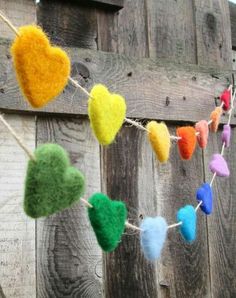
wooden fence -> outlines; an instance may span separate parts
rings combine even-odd
[[[26,217],[22,210],[23,185],[27,158],[6,130],[0,126],[0,256],[0,297],[44,298],[49,297],[107,297],[111,298],[198,297],[228,298],[236,297],[236,199],[236,157],[236,129],[232,130],[233,140],[231,148],[226,150],[226,159],[230,161],[231,175],[229,179],[216,179],[214,186],[214,212],[209,218],[199,213],[197,241],[192,245],[185,244],[178,233],[173,230],[169,233],[162,257],[157,263],[147,263],[140,250],[139,235],[126,232],[118,249],[109,254],[102,254],[88,220],[85,207],[78,204],[71,208],[48,218],[35,221]],[[232,51],[236,46],[234,25],[235,6],[231,5],[231,22],[228,2],[224,0],[108,0],[66,1],[41,0],[37,7],[32,0],[0,0],[0,9],[18,26],[34,22],[39,23],[56,43],[66,48],[72,60],[72,76],[88,89],[96,82],[104,83],[113,91],[117,91],[125,96],[128,104],[128,116],[132,118],[165,120],[171,132],[175,133],[177,126],[208,118],[211,111],[218,102],[217,97],[232,77]],[[158,164],[149,145],[145,132],[124,125],[114,144],[106,148],[100,146],[92,134],[87,116],[87,98],[69,84],[59,98],[44,109],[32,110],[20,94],[9,53],[9,48],[13,35],[5,25],[0,24],[0,107],[9,123],[13,126],[30,148],[34,148],[40,143],[55,142],[61,145],[69,152],[72,163],[85,174],[87,182],[86,198],[97,191],[103,191],[113,198],[125,200],[129,211],[129,220],[137,225],[143,216],[161,215],[174,223],[177,209],[188,203],[195,204],[195,191],[203,181],[211,178],[208,168],[208,162],[212,154],[219,151],[221,146],[220,133],[210,135],[209,144],[205,151],[197,150],[190,162],[182,161],[178,154],[177,146],[173,144],[169,163],[162,165]],[[221,123],[226,122],[228,116],[224,115]],[[236,114],[231,122],[236,125]],[[233,66],[236,57],[233,52]]]

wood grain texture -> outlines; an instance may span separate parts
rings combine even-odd
[[[118,27],[117,29],[118,33],[117,46],[117,52],[128,56],[129,57],[138,57],[142,58],[145,57],[149,57],[148,34],[148,29],[146,9],[146,0],[136,0],[134,1],[130,0],[126,0],[124,8],[119,12],[118,19]],[[100,50],[105,50],[101,48]]]
[[[236,264],[235,260],[236,248],[236,236],[235,232],[236,222],[236,204],[235,200],[236,192],[235,186],[236,168],[235,154],[236,146],[236,131],[234,127],[232,130],[232,140],[230,149],[225,149],[225,158],[228,163],[231,173],[229,178],[223,178],[217,177],[214,182],[213,186],[214,200],[214,210],[211,216],[207,217],[208,227],[209,247],[211,278],[211,285],[212,297],[216,298],[225,297],[236,297],[236,282],[235,278]],[[209,144],[205,153],[205,160],[206,180],[210,182],[212,175],[207,168],[212,154],[220,152],[221,148],[221,130],[209,139]]]
[[[129,221],[138,225],[139,209],[139,202],[147,199],[139,193],[138,176],[138,170],[140,166],[140,159],[139,150],[142,140],[142,133],[135,128],[130,128],[124,127],[120,133],[116,143],[104,149],[103,156],[103,183],[104,191],[113,199],[121,200],[126,202],[129,214]],[[141,253],[139,241],[139,234],[127,229],[119,246],[114,252],[106,255],[105,266],[105,297],[112,297],[116,298],[120,297],[157,297],[156,277],[154,264],[146,261]],[[130,147],[131,140],[135,140]],[[147,171],[149,169],[145,167]]]
[[[124,4],[124,0],[75,0],[77,3],[82,4],[86,4],[88,6],[93,6],[105,9],[109,8],[107,9],[111,10],[116,11],[123,8]]]
[[[97,26],[96,9],[94,8],[83,6],[78,5],[78,3],[71,1],[64,1],[51,0],[49,1],[45,0],[41,0],[37,10],[37,21],[40,26],[46,31],[54,43],[64,46],[77,46],[84,48],[97,49]]]
[[[196,241],[192,244],[186,244],[178,231],[178,228],[171,229],[168,234],[168,239],[164,248],[162,257],[156,265],[160,297],[182,297],[186,298],[191,297],[210,297],[210,288],[209,265],[206,217],[199,214],[197,225],[197,236]],[[187,204],[196,206],[195,191],[204,182],[204,171],[201,151],[198,147],[190,161],[182,161],[178,152],[177,143],[172,143],[170,158],[167,164],[161,164],[157,162],[149,144],[149,151],[148,155],[145,150],[142,155],[149,159],[148,165],[152,157],[152,169],[149,165],[148,169],[143,168],[143,173],[139,181],[141,190],[149,182],[145,197],[149,196],[150,192],[148,190],[152,188],[151,196],[155,198],[157,213],[153,212],[153,205],[148,206],[150,209],[149,214],[162,216],[166,218],[169,224],[176,222],[176,214],[179,208]],[[169,126],[170,132],[175,133],[176,126]]]
[[[102,254],[88,220],[87,211],[83,204],[78,203],[71,208],[65,210],[55,215],[37,221],[37,287],[38,297],[102,297]],[[85,176],[87,188],[85,198],[100,190],[100,169],[99,146],[92,134],[87,120],[75,119],[39,118],[37,125],[37,143],[55,142],[61,145],[69,152],[71,159],[73,165],[81,170]]]
[[[16,27],[22,26],[28,24],[35,23],[36,21],[36,7],[34,1],[30,0],[1,0],[0,3],[0,9],[12,22]],[[7,25],[2,22],[2,20],[1,19],[0,32],[0,37],[3,38],[7,38],[14,39],[15,35]]]
[[[195,9],[197,41],[197,60],[198,64],[203,65],[212,66],[217,65],[223,68],[231,67],[232,64],[231,59],[231,53],[232,47],[230,29],[230,23],[229,6],[228,1],[222,0],[194,0]]]
[[[21,298],[36,297],[35,252],[35,221],[29,218],[24,214],[23,207],[24,180],[28,158],[10,134],[1,124],[0,127],[0,162],[1,166],[0,171],[0,282],[2,289],[0,292],[0,297],[5,295],[8,298]],[[31,150],[35,148],[35,124],[34,117],[30,116],[5,115],[5,118],[16,131]]]
[[[236,49],[236,4],[231,2],[229,2],[230,16],[231,29],[232,45],[233,49]]]
[[[232,69],[235,70],[236,70],[236,51],[232,51]]]
[[[177,1],[170,0],[164,1],[150,0],[146,1],[147,5],[148,31],[150,56],[156,58],[167,58],[172,61],[192,63],[195,64],[197,61],[197,50],[196,39],[195,22],[193,2],[192,0],[187,1],[183,0]]]
[[[85,72],[86,78],[82,78],[82,86],[83,84],[89,91],[94,83],[104,83],[114,92],[118,92],[126,98],[128,111],[127,112],[128,117],[152,119],[193,121],[197,121],[201,119],[208,119],[210,113],[215,106],[215,99],[226,86],[228,81],[231,77],[231,71],[219,71],[209,68],[202,68],[191,65],[182,65],[170,63],[162,60],[158,60],[135,58],[129,58],[126,56],[102,52],[97,52],[81,49],[72,49],[66,48],[72,60],[72,65],[83,67],[82,73]],[[59,113],[66,114],[87,114],[87,96],[77,90],[73,86],[68,85],[62,94],[53,102],[49,104],[43,109],[32,109],[22,96],[15,80],[15,76],[13,71],[10,67],[10,63],[6,56],[8,53],[8,46],[3,42],[0,46],[0,84],[3,88],[0,94],[0,108],[15,111]],[[233,118],[233,123],[236,124],[236,118]],[[222,122],[226,121],[223,115]],[[201,109],[204,105],[204,111]]]

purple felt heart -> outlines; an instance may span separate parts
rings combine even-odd
[[[225,126],[224,124],[223,131],[221,137],[222,143],[225,143],[225,147],[229,147],[230,145],[231,132],[231,128],[230,125],[226,124]]]
[[[212,173],[216,173],[217,176],[223,177],[227,177],[231,174],[230,173],[227,163],[224,158],[221,154],[214,154],[212,157],[212,158],[209,165],[209,169],[210,169]]]

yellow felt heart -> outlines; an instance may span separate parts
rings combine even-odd
[[[61,49],[57,47],[52,47],[47,37],[40,27],[31,25],[27,26],[24,26],[19,29],[19,36],[17,36],[12,45],[11,50],[18,81],[23,93],[33,107],[39,108],[47,104],[51,100],[59,94],[60,94],[67,83],[70,72],[70,60],[66,53]]]
[[[148,123],[146,127],[148,131],[148,134],[149,140],[154,151],[155,152],[157,157],[160,162],[165,162],[168,160],[169,156],[170,148],[171,144],[170,139],[170,135],[167,126],[163,123],[157,123],[156,121],[152,121]]]
[[[90,93],[90,96],[88,104],[88,113],[93,131],[98,140],[100,144],[104,145],[108,145],[115,139],[116,135],[120,129],[124,120],[126,113],[126,104],[125,100],[121,95],[115,94],[110,93],[104,85],[99,84],[94,86]]]

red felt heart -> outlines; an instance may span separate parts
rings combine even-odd
[[[178,145],[180,156],[181,154],[182,159],[188,160],[191,158],[196,146],[196,140],[197,142],[196,135],[196,131],[193,127],[189,126],[185,126],[187,127],[181,127],[177,129],[177,136],[182,138],[178,141]]]
[[[227,89],[225,90],[224,90],[220,97],[221,102],[223,102],[224,103],[223,108],[225,111],[229,110],[230,106],[231,96],[231,91]]]

